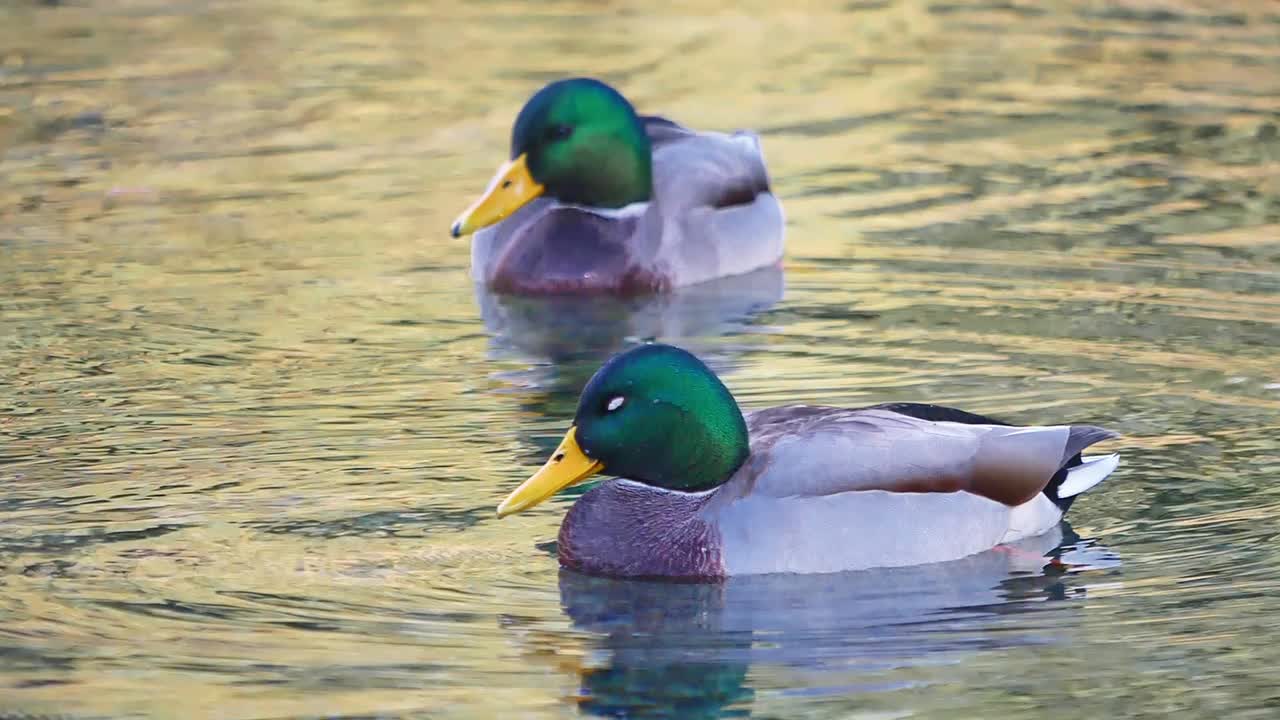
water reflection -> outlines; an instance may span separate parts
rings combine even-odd
[[[588,714],[601,716],[706,718],[747,715],[756,693],[747,673],[754,664],[784,667],[810,677],[814,686],[804,691],[851,693],[846,672],[863,677],[882,670],[936,661],[944,654],[1023,645],[1065,643],[1080,607],[1045,602],[1083,597],[1086,588],[1071,573],[1119,566],[1112,552],[1079,538],[1069,531],[1055,531],[1023,543],[948,563],[823,575],[780,575],[734,578],[722,584],[680,584],[618,580],[560,571],[561,605],[576,627],[597,635],[607,658],[603,665],[581,670],[580,707]],[[1053,620],[992,632],[1007,615],[1053,610]]]
[[[0,712],[101,717],[178,716],[269,717],[563,717],[558,675],[511,648],[508,614],[551,636],[531,649],[566,664],[585,639],[600,673],[640,672],[694,624],[671,609],[663,644],[635,636],[638,608],[678,603],[622,595],[615,630],[566,593],[585,633],[566,633],[554,562],[535,547],[554,537],[570,494],[519,520],[494,522],[491,507],[554,447],[598,358],[646,334],[696,347],[749,409],[797,401],[852,405],[925,398],[1025,422],[1080,418],[1124,432],[1125,472],[1071,514],[1123,553],[1126,586],[1103,592],[1090,572],[1085,603],[955,600],[916,627],[893,619],[879,636],[867,620],[841,646],[835,630],[867,614],[820,589],[794,592],[807,634],[745,620],[738,584],[690,601],[714,609],[693,658],[752,692],[734,700],[690,681],[700,703],[771,717],[988,717],[1259,716],[1274,714],[1279,659],[1280,413],[1280,50],[1275,2],[1149,2],[940,0],[925,2],[750,3],[736,12],[703,0],[679,8],[631,3],[152,2],[0,2],[0,337],[6,338],[0,397]],[[469,246],[441,236],[509,140],[513,109],[544,81],[584,72],[602,75],[645,107],[706,128],[759,130],[790,225],[785,299],[693,330],[694,311],[659,331],[588,332],[581,316],[550,336],[517,329],[546,311],[478,303],[469,280]],[[935,651],[944,639],[1004,643],[1048,628],[1071,642],[1006,652]],[[1087,578],[1037,573],[996,586],[1038,600],[1079,589]],[[900,673],[859,671],[880,648],[915,658],[965,658]],[[839,689],[912,682],[911,697]],[[723,630],[747,627],[751,646],[713,651],[708,643],[743,639]],[[769,663],[766,653],[793,654],[802,670]],[[168,603],[212,612],[138,613]],[[228,604],[248,608],[228,622],[213,614]],[[314,573],[324,558],[351,571]]]
[[[548,359],[559,365],[570,365],[586,361],[597,363],[633,343],[653,339],[684,345],[697,353],[700,346],[713,356],[724,344],[713,341],[716,337],[745,330],[753,317],[777,304],[783,297],[785,285],[783,268],[775,266],[728,278],[722,278],[663,294],[634,297],[607,296],[588,298],[573,296],[527,297],[495,294],[477,284],[476,294],[485,328],[491,335],[491,349],[496,357],[517,354]]]

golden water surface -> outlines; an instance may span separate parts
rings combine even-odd
[[[1190,717],[1271,718],[1280,712],[1280,167],[1280,5],[1200,0],[873,0],[662,4],[607,1],[9,0],[0,11],[0,716],[99,718],[474,717],[1047,718]],[[608,353],[647,337],[683,344],[708,359],[747,408],[792,401],[855,405],[892,400],[938,401],[1027,423],[1087,421],[1121,431],[1122,469],[1075,505],[1058,563],[1021,572],[871,573],[708,586],[658,586],[561,576],[550,545],[571,495],[500,522],[492,509],[556,445],[583,382]],[[509,126],[524,99],[550,78],[592,74],[614,83],[641,108],[703,129],[757,129],[789,221],[785,268],[645,302],[518,301],[477,292],[468,276],[469,246],[446,231],[505,155]]]

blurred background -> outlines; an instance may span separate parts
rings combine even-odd
[[[6,0],[0,7],[0,717],[639,717],[884,718],[1273,717],[1278,706],[1280,551],[1280,4],[1262,0],[869,0],[717,3],[695,0],[669,11],[633,1],[397,2],[389,0]],[[555,447],[585,380],[607,354],[649,337],[685,345],[710,361],[747,409],[792,401],[852,405],[898,400],[943,402],[1022,423],[1091,422],[1121,431],[1122,469],[1075,506],[1052,566],[983,558],[937,573],[868,573],[674,588],[561,575],[551,545],[572,492],[529,513],[498,522],[492,508]],[[469,244],[446,231],[506,156],[510,125],[526,98],[548,80],[587,73],[613,83],[639,107],[700,129],[756,129],[789,220],[784,268],[657,298],[590,303],[493,297],[470,283]]]

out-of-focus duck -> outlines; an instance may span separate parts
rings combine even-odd
[[[751,133],[696,132],[662,117],[640,116],[619,92],[596,79],[576,78],[552,82],[531,97],[517,116],[512,132],[511,159],[500,168],[485,192],[450,228],[455,238],[472,232],[472,272],[474,279],[499,292],[518,294],[590,293],[636,294],[660,291],[745,272],[781,262],[785,221],[780,203],[773,194],[758,139]]]

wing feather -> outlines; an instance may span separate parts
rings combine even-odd
[[[854,410],[828,407],[790,406],[753,413],[747,418],[752,445],[752,458],[730,481],[736,493],[779,497],[818,496],[865,490],[917,493],[968,492],[1012,507],[1033,499],[1083,446],[1114,435],[1089,426],[1012,426],[987,423],[924,419],[878,406]]]

